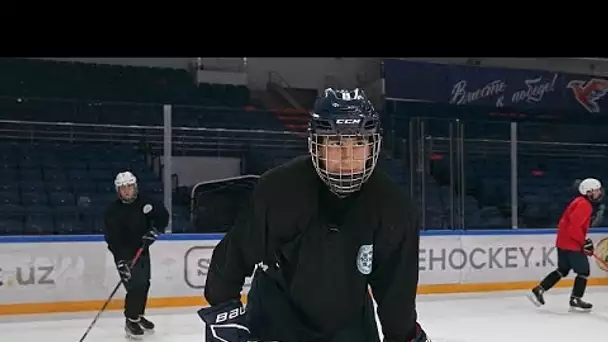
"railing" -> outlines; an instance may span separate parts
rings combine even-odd
[[[541,156],[564,157],[589,157],[604,158],[608,157],[608,144],[592,143],[560,142],[530,141],[517,141],[518,155],[523,156]],[[464,139],[464,153],[471,155],[499,154],[506,155],[510,154],[511,143],[509,140],[495,139]],[[444,137],[426,137],[427,143],[432,152],[447,152],[449,148],[450,138]]]
[[[0,140],[16,140],[32,142],[38,141],[75,142],[103,143],[110,142],[138,144],[144,144],[154,151],[160,152],[163,148],[164,138],[164,126],[132,125],[92,124],[61,122],[51,122],[8,120],[0,120]],[[180,154],[185,152],[235,150],[243,151],[250,148],[301,148],[305,142],[290,131],[248,130],[194,127],[172,127],[173,154]]]

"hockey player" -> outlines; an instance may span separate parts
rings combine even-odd
[[[594,203],[600,201],[603,196],[603,189],[600,181],[593,178],[587,178],[580,182],[578,189],[579,195],[572,200],[565,210],[558,224],[558,230],[556,242],[558,263],[558,268],[546,276],[538,285],[533,288],[529,297],[535,305],[540,306],[545,304],[543,293],[549,290],[572,270],[576,273],[570,300],[570,310],[590,311],[593,305],[582,300],[586,288],[587,278],[590,274],[590,266],[588,257],[594,254],[594,245],[591,239],[585,237],[591,224]]]
[[[380,152],[381,130],[377,112],[361,90],[342,90],[326,89],[316,103],[310,120],[308,144],[310,155],[298,158],[267,172],[260,178],[247,207],[238,217],[235,225],[214,249],[205,286],[205,297],[212,306],[200,309],[198,314],[206,324],[207,342],[244,342],[250,340],[292,342],[312,341],[323,342],[378,342],[379,338],[369,286],[378,306],[378,314],[385,340],[390,342],[429,341],[417,320],[415,299],[418,281],[419,234],[415,212],[401,188],[384,173],[375,169]],[[254,274],[248,297],[246,314],[240,300],[240,294],[246,277]]]
[[[150,282],[150,266],[149,247],[156,239],[158,231],[164,231],[169,219],[169,214],[165,207],[161,204],[138,195],[137,179],[130,171],[118,173],[114,182],[118,199],[110,205],[105,214],[105,229],[104,233],[108,248],[114,256],[118,272],[127,292],[125,300],[124,314],[126,318],[125,329],[128,336],[136,338],[141,337],[145,331],[153,331],[155,325],[144,316]],[[144,249],[138,261],[131,267],[131,262],[137,251],[142,245]]]

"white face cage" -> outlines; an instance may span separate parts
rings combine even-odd
[[[360,135],[334,135],[310,134],[308,141],[309,149],[316,172],[333,193],[340,197],[345,197],[359,190],[372,174],[376,166],[381,146],[382,136],[378,133]]]

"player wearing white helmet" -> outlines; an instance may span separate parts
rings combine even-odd
[[[118,199],[112,203],[106,211],[104,233],[108,248],[114,256],[118,272],[127,292],[125,299],[124,314],[126,318],[125,329],[128,336],[137,338],[143,335],[145,331],[153,331],[155,325],[144,316],[150,283],[150,264],[149,247],[156,239],[158,231],[163,231],[169,220],[169,214],[166,208],[160,203],[143,197],[139,194],[136,177],[129,170],[118,174],[114,181]],[[135,264],[131,262],[137,251],[143,246],[143,252]]]
[[[587,178],[580,182],[578,189],[579,194],[571,201],[565,210],[559,222],[556,242],[558,262],[557,269],[546,276],[538,285],[533,288],[529,297],[535,305],[540,306],[545,304],[543,294],[554,286],[572,270],[576,273],[575,279],[570,298],[570,306],[572,310],[590,311],[593,305],[582,300],[587,284],[587,279],[590,274],[590,267],[588,257],[594,254],[594,245],[592,240],[586,237],[588,231],[591,224],[594,203],[600,202],[603,196],[603,188],[601,182],[594,178]]]

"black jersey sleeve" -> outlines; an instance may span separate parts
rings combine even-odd
[[[117,261],[122,260],[129,260],[130,256],[129,248],[124,242],[121,232],[122,228],[121,223],[116,214],[114,213],[113,206],[112,206],[106,210],[104,220],[104,237],[110,251],[113,255]]]
[[[380,230],[374,253],[374,269],[370,282],[374,298],[378,305],[378,315],[386,342],[402,342],[411,340],[414,336],[417,317],[415,300],[419,277],[419,246],[420,236],[413,208],[406,201],[398,201],[399,204],[407,208],[396,215],[388,214],[393,218],[383,218],[389,222]],[[393,210],[394,213],[400,210]]]
[[[169,222],[169,213],[163,203],[158,201],[151,201],[153,208],[149,215],[151,223],[152,222],[155,229],[161,232],[166,228]]]
[[[234,299],[239,299],[246,277],[251,275],[256,264],[261,261],[265,232],[266,218],[266,202],[261,189],[263,185],[261,178],[243,210],[239,214],[234,225],[214,249],[207,277],[204,291],[205,297],[212,306]]]

